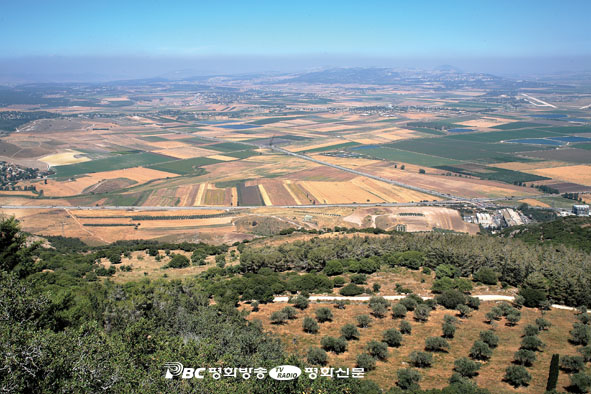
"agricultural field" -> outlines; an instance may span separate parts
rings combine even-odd
[[[591,132],[588,114],[574,109],[557,111],[543,110],[521,99],[495,97],[498,88],[464,86],[442,91],[415,81],[412,86],[304,84],[276,79],[265,81],[274,88],[261,94],[259,82],[247,79],[230,81],[222,78],[184,89],[163,82],[160,91],[144,85],[110,95],[88,88],[89,100],[75,109],[67,104],[69,100],[45,101],[44,113],[31,106],[0,108],[4,111],[18,111],[18,133],[12,125],[0,138],[0,159],[49,172],[38,179],[20,180],[0,196],[0,205],[45,206],[45,210],[18,213],[30,228],[52,234],[75,234],[97,244],[113,239],[113,229],[80,218],[51,208],[56,206],[97,208],[110,207],[164,208],[162,212],[200,208],[225,210],[245,207],[253,211],[278,209],[266,222],[236,210],[235,218],[206,222],[195,219],[144,223],[118,219],[110,223],[129,239],[196,236],[216,242],[253,237],[290,227],[317,228],[324,226],[373,226],[390,230],[403,223],[409,231],[430,231],[437,229],[474,233],[479,230],[459,218],[457,211],[426,206],[455,199],[504,201],[511,206],[525,200],[536,206],[568,208],[569,202],[557,196],[548,196],[540,187],[546,186],[561,193],[589,192],[591,185],[587,175],[591,161],[587,147]],[[340,207],[340,216],[323,215],[327,204],[343,205],[420,204],[424,217],[397,217],[395,206],[385,213],[374,207]],[[298,213],[298,206],[314,206],[304,214]],[[59,225],[52,227],[48,218],[59,217]],[[561,96],[562,102],[570,102],[568,96]]]
[[[498,303],[485,301],[468,319],[459,319],[454,337],[447,340],[450,349],[432,353],[432,367],[418,369],[422,377],[420,384],[422,389],[446,387],[453,372],[455,359],[468,357],[472,344],[479,339],[479,333],[492,329],[499,339],[498,346],[494,348],[490,359],[480,363],[481,367],[473,379],[481,387],[485,387],[496,393],[544,393],[552,353],[577,356],[577,347],[571,344],[563,333],[569,331],[576,320],[573,311],[554,309],[543,314],[537,309],[521,308],[521,319],[516,326],[508,326],[504,320],[492,325],[485,322],[485,315]],[[442,338],[442,324],[445,315],[456,316],[456,312],[439,307],[431,313],[426,322],[416,322],[409,311],[405,319],[392,319],[390,307],[386,316],[382,318],[373,317],[368,304],[352,302],[343,309],[336,309],[333,303],[312,303],[307,309],[297,312],[296,318],[287,321],[283,324],[271,324],[270,317],[272,313],[282,310],[286,303],[261,304],[259,312],[250,312],[248,319],[261,321],[265,330],[278,335],[289,351],[305,359],[309,347],[321,347],[321,339],[326,336],[341,337],[341,327],[349,323],[358,328],[359,339],[347,341],[346,351],[338,354],[329,351],[327,364],[355,368],[357,356],[367,352],[366,347],[371,340],[380,340],[386,330],[400,328],[401,321],[409,322],[412,334],[404,335],[400,346],[388,347],[386,360],[377,360],[375,370],[367,375],[385,389],[390,387],[393,379],[392,373],[399,369],[408,367],[411,353],[425,351],[425,339],[431,337]],[[540,332],[539,337],[545,345],[543,352],[537,353],[537,359],[527,371],[533,376],[529,387],[514,388],[503,380],[505,369],[512,364],[513,356],[518,349],[524,327],[542,316],[553,323],[547,331]],[[316,311],[321,308],[329,308],[333,316],[330,322],[318,323],[319,331],[313,334],[304,332],[301,324],[306,317],[316,320]],[[371,316],[371,322],[368,328],[359,328],[356,318],[359,314]],[[558,388],[563,391],[569,384],[568,375],[562,371],[559,375]],[[244,306],[247,311],[251,306]]]

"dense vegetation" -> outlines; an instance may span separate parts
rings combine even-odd
[[[573,306],[591,305],[591,294],[588,290],[591,285],[591,256],[581,250],[589,240],[574,236],[571,242],[565,234],[555,237],[565,244],[542,245],[525,243],[516,239],[452,234],[431,233],[427,234],[394,234],[387,238],[365,237],[341,238],[316,238],[309,241],[288,243],[277,246],[246,246],[240,258],[242,272],[256,273],[263,269],[279,272],[294,270],[309,272],[320,272],[328,266],[333,270],[335,264],[330,260],[338,260],[347,271],[358,273],[371,273],[377,271],[381,265],[407,267],[413,269],[424,267],[434,269],[443,265],[455,268],[457,277],[469,277],[479,272],[483,268],[488,268],[503,283],[520,288],[525,296],[535,298],[526,306],[534,306],[546,300]],[[436,285],[443,286],[441,290],[457,287],[461,291],[470,289],[469,283],[462,278],[442,278]],[[551,226],[559,226],[564,221],[558,221]],[[578,246],[577,250],[568,246]]]
[[[508,228],[502,233],[506,237],[510,237],[520,239],[529,244],[549,243],[556,246],[560,245],[564,245],[591,253],[591,219],[582,217],[565,217],[550,222],[531,225]]]
[[[323,365],[327,352],[343,352],[348,342],[359,337],[359,330],[388,315],[397,318],[410,314],[417,322],[435,306],[410,295],[394,307],[380,297],[373,297],[370,303],[371,315],[357,315],[357,325],[344,325],[341,338],[325,337],[320,348],[310,349],[305,361],[286,354],[278,340],[264,333],[256,320],[249,323],[235,306],[240,300],[270,302],[274,294],[293,294],[291,304],[271,317],[275,324],[283,324],[308,307],[307,293],[332,291],[335,286],[345,290],[342,274],[348,273],[352,285],[367,293],[367,275],[389,266],[434,270],[441,291],[436,301],[447,308],[478,307],[464,293],[471,280],[492,283],[498,280],[519,287],[524,297],[522,302],[551,300],[572,305],[591,305],[589,292],[591,257],[582,251],[564,246],[531,245],[515,239],[476,237],[454,234],[392,234],[388,237],[315,238],[308,241],[271,246],[239,243],[240,263],[226,266],[222,261],[229,247],[187,243],[176,244],[147,241],[126,241],[100,247],[89,247],[78,240],[61,237],[48,237],[51,248],[28,242],[15,219],[0,220],[0,357],[3,367],[0,371],[0,387],[9,392],[221,392],[281,393],[310,392],[331,392],[380,393],[370,379],[308,379],[305,375],[294,381],[280,382],[269,379],[169,380],[163,378],[165,362],[178,361],[190,367],[272,367],[283,364]],[[207,256],[217,256],[215,265],[196,277],[183,280],[144,280],[122,284],[98,278],[131,268],[122,264],[122,257],[134,251],[143,251],[157,259],[164,256],[169,259],[165,269],[201,264]],[[400,331],[393,329],[383,333],[382,342],[374,341],[356,361],[370,369],[375,367],[375,359],[387,359],[388,347],[400,346],[402,335],[410,334],[410,326],[400,324]],[[535,333],[550,324],[541,319],[536,326],[526,327],[521,351],[515,355],[516,365],[527,367],[540,347]],[[445,351],[447,342],[454,339],[456,319],[449,315],[442,327],[443,337],[426,338],[426,351]],[[488,358],[499,340],[492,332],[483,331],[471,350],[470,356],[477,360]],[[318,332],[318,327],[334,317],[330,308],[319,308],[314,319],[304,318],[302,328],[307,333]],[[418,389],[419,373],[413,369],[400,371],[391,393],[407,387]],[[427,391],[431,393],[482,393],[461,375],[444,390]],[[573,343],[580,343],[582,356],[587,357],[588,334],[585,327],[576,326],[571,333]],[[502,304],[491,321],[506,317],[508,324],[521,318],[518,309]],[[520,384],[528,379],[522,367],[507,370],[506,380]],[[455,367],[467,376],[474,367],[470,360],[464,360]],[[429,354],[414,354],[413,365],[427,365]],[[561,369],[580,365],[579,358],[562,362]],[[111,262],[110,269],[99,262],[105,259]],[[190,259],[176,252],[180,250],[191,255]]]

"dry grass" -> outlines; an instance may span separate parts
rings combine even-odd
[[[516,390],[502,380],[505,368],[511,365],[514,352],[518,349],[523,328],[541,315],[539,311],[523,308],[522,319],[516,327],[507,327],[503,319],[493,327],[500,339],[498,348],[494,349],[492,358],[484,364],[475,380],[481,387],[485,387],[494,393],[542,393],[545,387],[550,360],[552,353],[575,354],[577,349],[568,343],[567,336],[575,317],[571,311],[553,310],[544,316],[554,324],[549,330],[541,333],[540,338],[546,345],[544,352],[538,353],[536,362],[528,370],[533,376],[530,386]],[[278,335],[289,351],[304,357],[309,346],[320,346],[320,340],[324,335],[340,336],[340,328],[347,323],[356,324],[355,316],[362,314],[369,314],[370,310],[366,304],[350,304],[343,310],[334,309],[331,304],[313,304],[306,310],[299,313],[297,318],[283,325],[271,325],[269,321],[270,314],[286,306],[284,303],[261,305],[260,311],[250,313],[248,320],[258,319],[262,321],[264,329]],[[479,332],[491,328],[484,320],[484,314],[495,304],[486,303],[469,318],[460,322],[454,339],[449,339],[450,349],[448,353],[434,353],[434,366],[420,371],[423,376],[420,386],[424,389],[445,387],[453,371],[453,363],[456,358],[467,356],[474,341],[478,339]],[[387,362],[378,361],[376,370],[369,373],[368,377],[376,382],[384,389],[388,389],[396,384],[395,373],[396,369],[408,367],[408,356],[413,351],[424,350],[425,338],[433,336],[440,336],[443,316],[454,312],[440,309],[432,312],[428,322],[422,324],[411,320],[412,313],[406,316],[413,329],[412,336],[405,336],[401,348],[389,348],[389,356]],[[348,351],[339,355],[329,353],[329,366],[354,367],[356,356],[364,351],[364,347],[371,340],[381,340],[383,333],[386,329],[399,327],[399,320],[395,320],[388,316],[382,319],[374,319],[370,328],[360,328],[361,339],[357,341],[348,341]],[[329,306],[334,314],[334,321],[320,324],[320,332],[316,334],[307,334],[302,331],[303,316],[314,317],[314,310],[324,306]],[[562,371],[559,378],[559,390],[568,384],[568,378]]]
[[[530,171],[529,172],[539,175],[553,178],[558,180],[591,186],[591,165],[572,165],[568,166],[549,168],[542,168]]]

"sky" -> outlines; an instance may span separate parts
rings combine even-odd
[[[572,59],[583,58],[584,68],[591,56],[591,32],[588,21],[591,14],[591,0],[552,1],[505,0],[437,1],[338,1],[306,0],[292,1],[182,1],[122,0],[116,1],[0,0],[0,74],[10,72],[25,59],[35,59],[34,63],[50,65],[50,69],[77,62],[80,73],[92,72],[91,58],[103,63],[103,71],[121,69],[121,63],[145,65],[146,61],[161,65],[146,69],[163,72],[183,65],[182,58],[190,68],[205,62],[201,69],[231,69],[226,63],[249,59],[245,64],[262,68],[289,68],[289,64],[301,64],[307,66],[376,64],[414,59],[429,63],[429,59],[446,62],[491,59],[565,59],[565,65],[580,62]]]

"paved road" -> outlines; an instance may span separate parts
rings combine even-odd
[[[370,300],[371,296],[354,296],[350,297],[344,296],[310,296],[309,301],[326,302],[341,300],[345,300],[357,302],[366,302]],[[508,301],[510,302],[514,300],[514,296],[498,295],[490,295],[474,295],[473,297],[479,298],[482,301]],[[397,295],[393,296],[382,296],[387,300],[401,300],[407,296],[402,295]],[[273,302],[288,302],[289,298],[288,296],[275,296]],[[576,308],[555,304],[551,307],[558,309],[571,310],[575,310]],[[420,297],[424,300],[432,299],[434,297]]]

